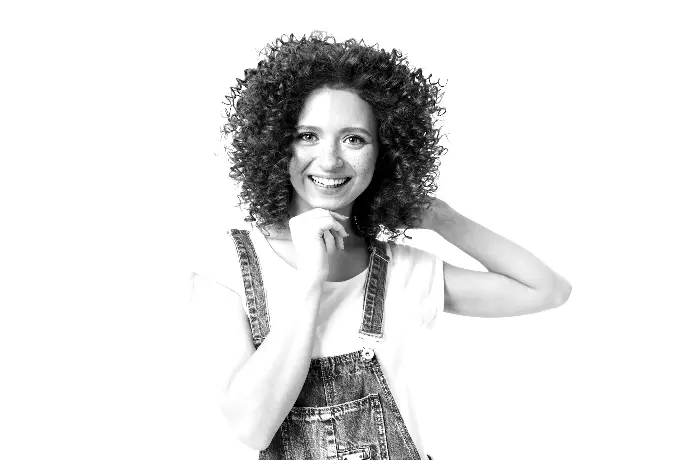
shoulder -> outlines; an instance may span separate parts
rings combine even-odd
[[[406,264],[423,263],[436,263],[438,259],[435,255],[423,249],[406,244],[393,241],[390,241],[386,243],[390,249],[389,255],[393,263],[402,265]]]
[[[387,244],[390,249],[389,253],[391,269],[396,277],[402,277],[411,281],[424,283],[430,280],[436,280],[440,278],[441,282],[443,277],[443,261],[434,254],[423,249],[403,243],[390,241]]]
[[[423,249],[408,244],[389,241],[388,245],[390,249],[390,285],[399,297],[398,301],[412,305],[412,310],[417,312],[419,323],[427,328],[431,328],[436,322],[435,320],[443,310],[444,276],[444,262],[434,254]]]
[[[237,290],[238,286],[238,278],[240,271],[238,254],[232,234],[238,232],[231,229],[220,229],[211,231],[198,238],[195,244],[192,268],[193,273],[200,275],[209,280],[220,285],[233,290]],[[246,235],[248,239],[248,233],[242,232],[242,238]]]

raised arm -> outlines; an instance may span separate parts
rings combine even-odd
[[[444,311],[467,316],[494,317],[514,316],[533,313],[560,306],[567,301],[571,291],[570,283],[525,249],[462,215],[441,200],[437,199],[421,227],[436,231],[445,239],[481,263],[489,272],[468,270],[444,262],[445,301]]]

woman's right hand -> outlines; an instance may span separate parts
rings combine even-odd
[[[301,276],[306,277],[315,283],[321,284],[327,279],[329,272],[328,255],[344,248],[344,238],[349,236],[341,223],[349,218],[338,213],[321,208],[316,208],[289,219],[289,225],[297,261],[297,268]]]

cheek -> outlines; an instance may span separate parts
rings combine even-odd
[[[358,168],[361,176],[369,179],[373,177],[377,156],[375,153],[372,153],[366,156],[359,159]]]
[[[293,156],[290,160],[288,169],[291,179],[295,179],[299,180],[300,175],[301,177],[301,172],[304,168],[302,163],[297,156]]]

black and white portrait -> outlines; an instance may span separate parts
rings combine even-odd
[[[19,4],[2,8],[2,251],[3,292],[0,323],[2,458],[255,459],[259,458],[526,459],[688,459],[688,376],[687,221],[690,82],[688,15],[680,2],[529,2],[345,2],[57,3]]]

